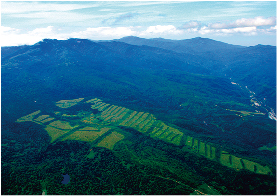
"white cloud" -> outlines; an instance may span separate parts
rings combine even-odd
[[[49,26],[45,28],[37,28],[32,31],[21,33],[22,32],[21,30],[8,27],[5,27],[1,26],[1,46],[11,46],[26,45],[31,45],[36,43],[46,38],[53,39],[69,39],[68,35],[64,34],[58,34],[55,30],[53,26]]]
[[[224,36],[225,35],[236,34],[253,35],[257,35],[257,33],[261,32],[255,27],[240,27],[236,28],[222,29],[213,29],[206,26],[203,26],[199,31],[200,34],[202,35],[209,34],[220,35]]]
[[[227,23],[214,23],[209,25],[209,28],[216,29],[236,28],[241,27],[252,27],[265,26],[269,26],[276,25],[276,17],[263,18],[264,17],[260,17],[262,16],[258,17],[247,19],[244,18],[236,20],[235,22]]]
[[[135,35],[136,33],[135,28],[133,27],[114,27],[116,28],[108,27],[100,27],[96,28],[87,28],[85,31],[75,32],[70,35],[70,37],[79,38],[97,39],[101,40],[102,39],[111,39],[122,38],[120,37]]]
[[[155,26],[151,26],[149,27],[144,31],[142,31],[139,35],[145,36],[152,35],[158,35],[156,36],[160,35],[173,34],[178,34],[182,33],[182,31],[177,29],[175,26],[171,25],[159,25]]]
[[[258,29],[255,27],[241,27],[237,28],[225,29],[220,30],[224,33],[256,33],[254,32]]]
[[[14,28],[1,26],[1,35],[10,34],[19,33],[20,31],[21,30],[17,29]]]
[[[49,34],[53,33],[53,26],[49,26],[45,28],[37,28],[34,30],[29,32],[29,34],[34,35],[43,35],[47,34],[51,33]]]
[[[230,23],[216,23],[205,25],[201,25],[201,23],[197,21],[191,21],[178,28],[172,25],[160,25],[145,27],[138,26],[120,27],[103,27],[87,28],[84,30],[72,32],[65,32],[59,27],[57,28],[50,26],[43,28],[37,28],[31,31],[25,32],[22,30],[9,27],[1,27],[1,42],[2,46],[22,45],[24,44],[31,45],[46,38],[63,40],[70,38],[79,38],[95,40],[107,40],[118,39],[127,36],[137,36],[147,38],[153,38],[160,37],[172,39],[184,39],[185,37],[209,36],[220,36],[243,35],[247,36],[260,35],[276,35],[276,17],[265,18],[259,17],[250,19],[240,19]]]
[[[255,35],[263,33],[276,33],[276,31],[274,31],[273,24],[275,27],[276,23],[276,17],[262,18],[264,17],[254,17],[256,18],[251,18],[247,19],[243,18],[230,23],[212,23],[208,25],[202,26],[200,30],[199,29],[199,33],[203,35],[206,34],[227,35],[234,34]]]

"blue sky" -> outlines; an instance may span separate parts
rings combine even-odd
[[[117,39],[127,36],[136,36],[144,38],[161,38],[181,40],[197,37],[203,37],[238,45],[251,46],[259,44],[270,45],[276,45],[276,1],[270,1],[175,1],[69,1],[1,1],[1,42],[2,46],[7,46],[29,44],[33,44],[45,38],[56,39],[81,38],[96,40],[108,40]]]

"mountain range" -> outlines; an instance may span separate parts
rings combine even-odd
[[[138,139],[132,138],[129,134],[135,137],[140,133],[136,129],[123,127],[111,121],[109,125],[117,134],[126,136],[126,145],[133,149],[132,153],[136,152],[134,145],[143,144],[143,138],[151,143],[158,142],[155,149],[162,150],[167,153],[160,155],[166,157],[169,149],[177,155],[180,149],[192,160],[200,160],[201,166],[197,167],[194,179],[203,176],[211,181],[204,166],[206,164],[221,168],[219,173],[223,173],[222,158],[219,158],[212,163],[208,159],[202,158],[192,149],[186,147],[190,137],[195,141],[211,145],[218,149],[217,156],[222,157],[225,151],[231,154],[256,164],[254,172],[259,182],[264,178],[264,183],[271,187],[267,190],[258,188],[251,188],[247,182],[243,188],[234,188],[227,179],[214,181],[215,190],[207,190],[202,182],[192,183],[190,187],[200,186],[209,193],[244,194],[242,190],[246,189],[252,193],[273,193],[272,176],[275,172],[276,153],[276,114],[276,47],[263,45],[247,47],[229,44],[201,37],[186,40],[150,39],[139,38],[131,36],[109,41],[93,41],[85,39],[74,39],[62,40],[46,39],[33,45],[27,46],[1,47],[2,107],[2,144],[13,146],[10,141],[12,137],[23,146],[30,142],[37,153],[28,158],[40,164],[37,160],[47,154],[49,161],[53,163],[56,146],[76,146],[88,150],[85,144],[78,140],[65,143],[62,139],[53,144],[53,133],[46,128],[38,128],[51,125],[41,123],[33,125],[28,122],[18,123],[22,117],[37,111],[44,111],[45,115],[37,118],[42,119],[47,114],[61,120],[65,120],[73,127],[80,122],[75,119],[90,111],[84,106],[72,104],[72,111],[61,105],[63,116],[56,110],[58,103],[69,103],[79,100],[99,97],[105,103],[124,108],[142,114],[153,114],[158,122],[162,122],[186,135],[182,138],[179,146],[160,143],[150,136],[139,135]],[[102,152],[94,146],[95,155],[103,153],[110,156],[116,156],[119,161],[134,163],[140,167],[150,166],[134,158],[127,158],[119,151],[111,149]],[[8,162],[14,162],[16,167],[17,158],[12,157],[15,150],[11,147],[2,156],[6,176],[10,171]],[[100,126],[108,126],[99,116],[99,112],[92,107],[94,116]],[[269,176],[260,174],[257,164],[270,169]],[[166,175],[155,173],[160,163],[153,163],[151,167],[155,175],[166,179]],[[246,175],[250,178],[252,174],[236,171],[238,176]],[[187,193],[179,190],[178,194],[190,193],[190,188],[186,189]],[[228,185],[227,190],[217,188]],[[132,171],[139,176],[140,170]],[[126,194],[133,194],[138,192],[122,192]],[[86,159],[82,159],[84,164],[88,164]],[[179,180],[188,179],[181,176]],[[10,184],[9,179],[5,185]],[[153,194],[161,192],[148,192]],[[103,183],[111,183],[104,180]]]

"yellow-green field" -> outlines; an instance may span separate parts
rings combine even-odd
[[[177,136],[175,135],[179,135],[173,132],[171,132],[171,134],[165,139],[170,143],[172,143],[172,140]]]
[[[137,119],[137,121],[132,124],[131,127],[133,127],[133,128],[137,126],[143,121],[145,121],[145,120],[149,114],[150,113],[144,113],[141,117]]]
[[[239,113],[242,113],[238,116],[242,115],[242,116],[257,115],[266,115],[263,113],[254,112],[244,111],[239,111],[235,110],[225,109],[227,110]]]
[[[155,121],[156,120],[150,120],[143,128],[142,130],[143,132],[147,132],[151,127],[154,123]]]
[[[216,148],[212,146],[211,149],[211,156],[210,157],[211,159],[215,159],[216,157]]]
[[[159,135],[158,133],[154,135],[157,137],[161,139],[162,138],[164,138],[164,135],[168,133],[169,133],[167,129],[169,127],[164,127],[166,128],[161,130],[163,131],[159,132]]]
[[[19,122],[32,121],[35,116],[41,112],[40,110],[37,111],[32,113],[28,115],[22,117],[16,120],[18,121],[15,122]]]
[[[39,110],[23,117],[19,118],[16,122],[20,122],[31,121],[41,125],[45,123],[50,122],[45,129],[51,138],[52,143],[72,129],[75,131],[70,135],[66,136],[63,140],[77,140],[89,142],[93,142],[102,135],[101,140],[97,145],[99,147],[104,147],[112,150],[115,144],[125,138],[123,134],[116,131],[111,132],[109,127],[121,125],[122,126],[131,127],[142,133],[149,135],[150,137],[159,139],[180,146],[184,133],[177,129],[169,126],[157,119],[151,114],[142,112],[138,112],[130,109],[114,105],[107,104],[96,98],[89,100],[85,103],[92,103],[91,109],[96,109],[101,112],[96,114],[85,112],[83,112],[77,115],[70,115],[64,114],[58,111],[55,112],[57,119],[66,117],[75,117],[67,121],[57,120],[48,115],[38,115],[41,111]],[[186,136],[184,140],[185,145],[189,147],[188,149],[194,153],[197,153],[207,158],[215,161],[218,160],[223,165],[236,170],[244,169],[261,174],[266,174],[271,173],[270,168],[251,161],[234,156],[222,150],[219,158],[217,159],[216,155],[217,149],[213,146],[190,136]],[[67,108],[77,104],[85,98],[78,98],[80,99],[66,100],[62,100],[56,103],[57,106],[61,108]],[[243,111],[231,110],[227,109],[227,110],[238,113],[242,116],[246,116],[260,114],[264,115],[263,113],[259,113]],[[276,150],[276,146],[269,148],[264,146],[258,149],[261,150]],[[86,126],[76,131],[73,129],[81,126]],[[103,139],[102,138],[105,133],[110,134]],[[71,126],[70,122],[75,125],[76,126]]]
[[[69,122],[65,121],[62,121],[59,120],[55,121],[49,124],[49,126],[52,126],[57,128],[66,130],[70,130],[79,126],[80,125],[77,125],[73,127],[71,126]]]
[[[143,112],[138,112],[140,113],[136,113],[138,114],[134,116],[134,118],[129,121],[126,125],[127,126],[133,127],[131,125],[134,123],[142,116]]]
[[[103,111],[104,109],[110,105],[111,104],[105,104],[97,109],[100,111]]]
[[[103,115],[104,121],[109,121],[111,119],[116,117],[117,115],[117,113],[121,113],[122,110],[123,112],[122,107],[116,107],[118,106],[115,107],[108,112],[104,117]]]
[[[207,154],[206,157],[209,158],[211,157],[211,149],[210,145],[206,145],[206,150]]]
[[[55,140],[63,135],[69,131],[67,131],[61,130],[48,125],[47,125],[45,129],[51,138],[51,143],[55,141]]]
[[[251,171],[254,172],[254,169],[255,163],[251,161],[244,159],[243,160],[243,161],[245,168],[246,169]]]
[[[151,137],[155,137],[154,136],[156,133],[157,132],[161,129],[158,127],[154,127],[151,133],[149,133]]]
[[[194,139],[194,142],[192,147],[195,152],[198,152],[198,140],[196,139]]]
[[[256,163],[255,166],[256,164],[256,169],[257,169],[256,173],[263,174],[271,174],[271,171],[269,167],[267,166],[261,166],[260,164]]]
[[[106,103],[98,102],[94,105],[91,105],[92,110],[93,109],[96,109],[101,106],[105,104]]]
[[[141,133],[142,132],[142,128],[150,121],[152,120],[151,115],[150,115],[144,120],[146,121],[144,121],[138,125],[138,129]]]
[[[98,129],[94,127],[85,127],[81,129],[78,130],[81,131],[98,131]]]
[[[233,168],[238,170],[243,169],[243,167],[241,163],[241,158],[236,157],[232,155],[231,156],[232,162],[232,166]]]
[[[94,141],[99,137],[111,129],[109,128],[102,128],[101,131],[84,131],[80,130],[75,132],[68,136],[63,139],[63,141],[68,140],[77,140],[81,141],[92,142]]]
[[[33,120],[37,121],[42,121],[44,119],[49,117],[49,115],[42,115],[37,118]]]
[[[183,134],[179,135],[181,134],[177,134],[176,137],[175,135],[171,142],[172,143],[176,145],[180,145]]]
[[[112,110],[114,110],[116,106],[112,105],[111,106],[101,113],[101,117],[104,118],[106,118]]]
[[[222,151],[220,159],[220,163],[223,165],[227,166],[228,167],[232,167],[232,164],[230,162],[230,154],[224,151]]]
[[[117,107],[117,108],[109,114],[113,115],[118,114],[116,113],[122,109],[122,107],[121,107]]]
[[[265,150],[272,151],[276,151],[276,146],[274,146],[270,148],[266,146],[264,146],[257,149],[261,150]]]
[[[162,134],[161,134],[159,138],[163,140],[165,140],[171,133],[168,128],[167,130],[164,130],[166,131]]]
[[[51,121],[55,119],[56,118],[48,118],[40,122],[43,123],[50,122]]]
[[[127,109],[123,107],[119,107],[121,108],[118,112],[114,114],[114,117],[119,117],[119,115],[120,115]]]
[[[134,117],[134,114],[135,116],[137,112],[135,111],[134,110],[130,116],[129,116],[118,125],[126,126],[125,125],[128,121]]]
[[[153,137],[157,137],[163,133],[165,131],[161,129],[159,129],[159,130],[155,132],[153,134],[149,134]]]
[[[62,114],[62,117],[73,118],[75,118],[79,116],[77,115],[72,115]]]
[[[204,157],[205,155],[205,143],[204,143],[200,141],[199,146],[199,154],[203,155]]]
[[[192,144],[193,137],[187,136],[186,145],[192,147],[193,143]]]
[[[97,144],[98,147],[104,147],[109,149],[112,150],[115,144],[119,141],[123,139],[124,139],[125,136],[115,131],[113,131],[110,135],[106,136],[102,141]]]
[[[96,98],[86,101],[86,103],[91,103],[97,100],[98,100],[102,101],[100,100],[101,99]]]
[[[116,115],[118,116],[114,116],[119,119],[122,119],[126,116],[124,115],[128,115],[128,113],[132,110],[130,110],[126,108],[124,108],[123,112],[121,112],[121,114]]]
[[[61,100],[57,102],[56,101],[56,106],[60,107],[61,108],[68,108],[73,106],[77,104],[83,100],[85,98],[78,98],[80,99],[65,100]]]
[[[124,119],[127,115],[129,111],[129,109],[123,108],[116,114],[115,114],[111,121],[111,122],[116,123],[122,119]]]

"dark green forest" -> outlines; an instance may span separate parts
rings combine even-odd
[[[144,40],[148,43],[129,43],[125,40],[119,40],[100,42],[78,39],[63,40],[45,40],[32,46],[2,47],[1,91],[1,195],[17,195],[42,194],[43,190],[47,190],[47,194],[77,195],[110,194],[138,195],[142,194],[159,195],[217,194],[226,195],[276,195],[276,121],[267,117],[271,107],[276,113],[276,76],[272,73],[276,73],[276,48],[269,46],[241,47],[223,44],[212,40],[206,40],[206,48],[198,45],[197,39],[189,40],[192,42],[174,43],[180,46],[178,51],[174,45],[161,45]],[[94,146],[89,142],[73,140],[51,142],[51,138],[44,126],[31,122],[18,123],[16,119],[41,109],[45,115],[53,115],[57,110],[56,101],[83,98],[87,100],[97,97],[107,103],[127,108],[131,110],[153,114],[158,119],[188,135],[215,146],[241,158],[256,162],[271,169],[272,175],[259,174],[243,169],[238,171],[194,153],[184,147],[184,141],[178,146],[148,136],[128,127],[118,126],[115,128],[127,136],[111,149]],[[97,110],[91,109],[89,104],[78,105],[61,110],[64,114],[76,115],[80,112],[98,114]],[[70,175],[70,181],[67,185],[61,183],[65,174]],[[198,54],[189,52],[194,45]],[[54,116],[58,120],[65,120],[62,116]],[[226,70],[226,62],[233,71]],[[257,101],[261,106],[255,106],[253,100]],[[93,151],[93,156],[86,156]],[[74,125],[74,117],[70,122]]]

